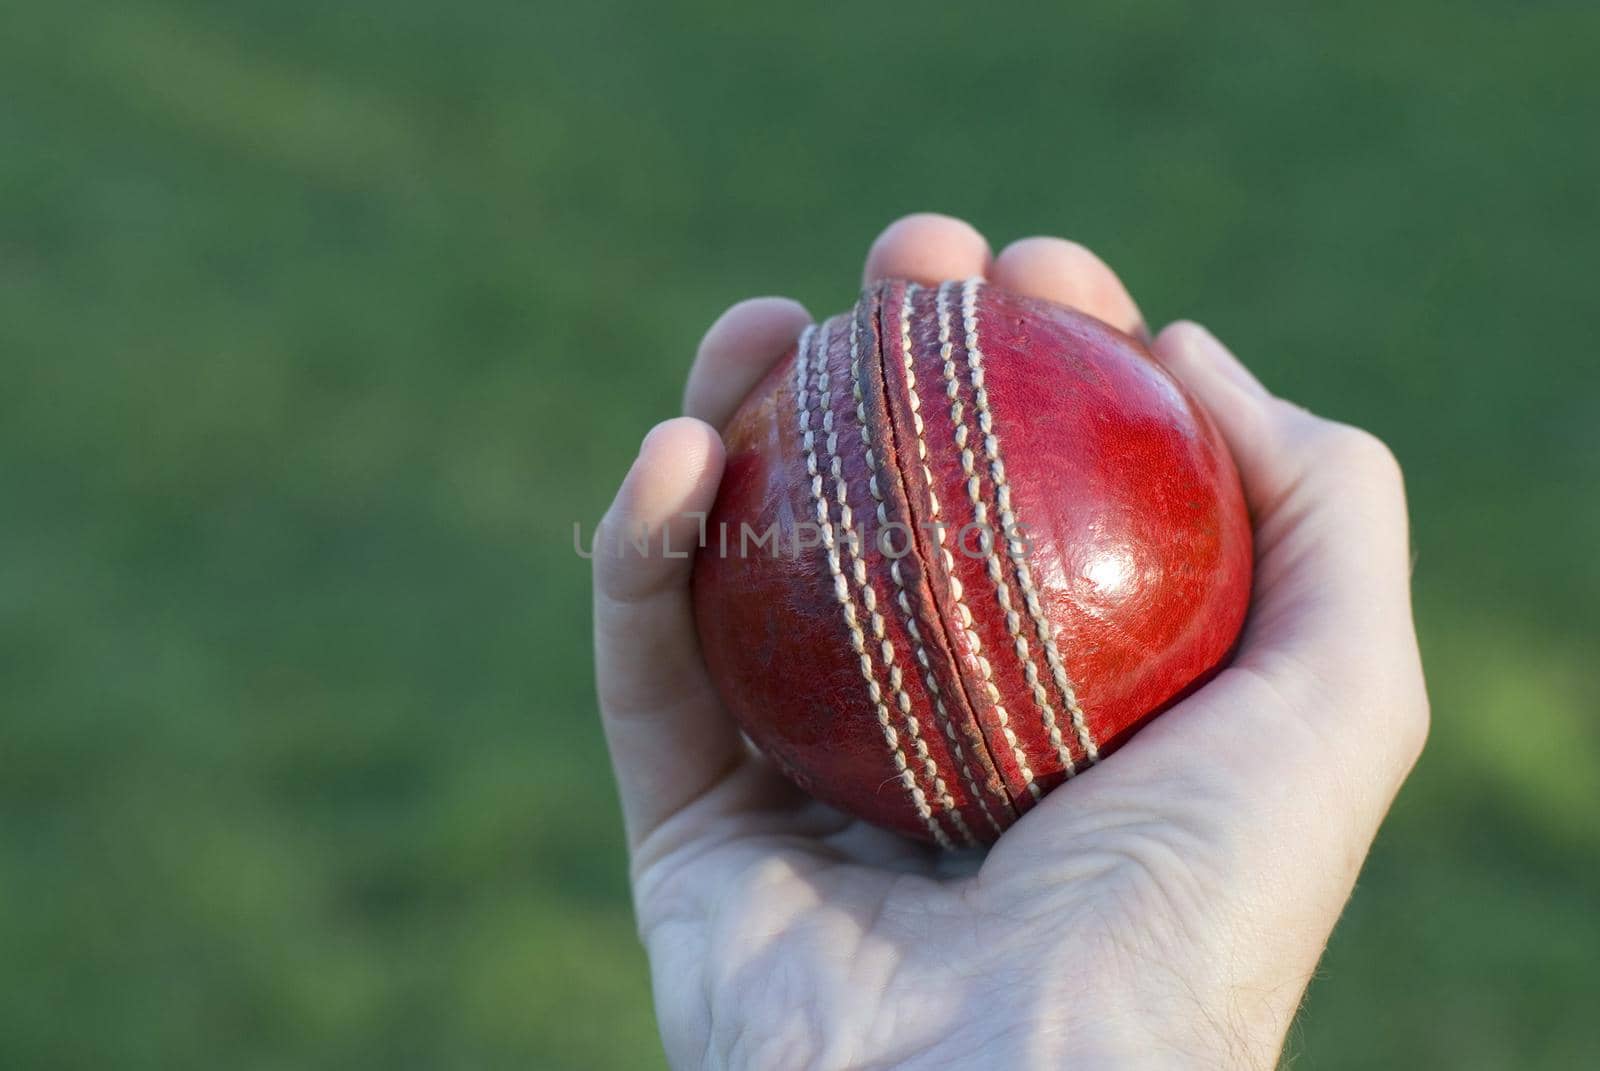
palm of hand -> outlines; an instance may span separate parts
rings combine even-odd
[[[601,698],[631,829],[636,906],[656,981],[658,1016],[673,1063],[724,1066],[1052,1066],[1069,1057],[1096,1066],[1270,1066],[1383,812],[1422,745],[1427,709],[1409,616],[1404,505],[1394,464],[1376,440],[1275,400],[1203,330],[1183,323],[1164,330],[1152,349],[1211,411],[1237,457],[1258,534],[1256,585],[1247,629],[1231,668],[1145,729],[1116,756],[1049,796],[985,854],[938,854],[808,801],[739,744],[698,664],[681,561],[597,557],[597,654]],[[869,258],[868,272],[935,280],[985,271],[999,284],[1078,306],[1125,329],[1139,329],[1138,313],[1113,275],[1080,248],[1046,239],[1017,243],[992,262],[972,231],[939,217],[914,217],[889,230]],[[671,528],[713,495],[721,454],[713,431],[696,421],[673,421],[651,433],[608,520]],[[717,419],[780,352],[803,312],[770,300],[736,307],[708,334],[689,387],[687,407]],[[619,647],[644,635],[645,658],[624,659]]]

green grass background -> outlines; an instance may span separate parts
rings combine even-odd
[[[971,217],[999,244],[1040,231],[1083,239],[1120,269],[1154,321],[1189,315],[1211,324],[1281,393],[1385,436],[1406,465],[1414,513],[1418,611],[1436,718],[1432,746],[1385,828],[1291,1040],[1297,1067],[1575,1068],[1600,1064],[1600,375],[1596,368],[1600,9],[1591,3],[1202,6],[1166,0],[1087,6],[687,4],[59,0],[0,6],[0,1067],[640,1068],[660,1062],[589,676],[586,569],[571,551],[571,522],[596,520],[648,424],[671,413],[697,336],[723,306],[749,293],[788,292],[827,312],[849,304],[865,243],[894,215],[928,207]]]

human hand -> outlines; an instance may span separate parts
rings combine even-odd
[[[672,1065],[758,1068],[898,1066],[1270,1067],[1378,826],[1426,738],[1428,708],[1411,617],[1406,512],[1399,467],[1378,440],[1275,398],[1202,327],[1178,322],[1156,336],[1152,352],[1212,414],[1237,462],[1255,528],[1256,564],[1251,610],[1234,660],[1210,682],[1146,727],[1114,756],[1051,793],[985,852],[942,853],[858,822],[807,798],[743,746],[700,661],[688,590],[691,559],[636,555],[613,534],[648,527],[653,545],[691,546],[721,477],[720,425],[811,319],[796,303],[768,298],[735,305],[707,333],[685,389],[686,416],[652,429],[602,526],[595,549],[595,637],[598,696],[622,796],[639,928],[651,959],[658,1018]],[[1131,333],[1144,333],[1139,311],[1111,270],[1081,247],[1054,239],[1024,239],[993,258],[975,230],[947,217],[911,216],[889,227],[867,256],[867,281],[893,275],[927,283],[982,274],[997,286],[1076,307]]]

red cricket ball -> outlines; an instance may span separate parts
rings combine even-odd
[[[805,791],[870,822],[946,846],[991,841],[1049,790],[1108,756],[1143,724],[1218,669],[1233,647],[1248,608],[1252,555],[1250,524],[1235,466],[1210,418],[1138,341],[1087,315],[971,281],[928,288],[892,279],[865,291],[853,310],[805,331],[795,347],[743,404],[726,429],[727,469],[694,566],[693,600],[704,657],[720,694],[749,738]]]

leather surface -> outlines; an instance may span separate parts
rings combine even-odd
[[[725,429],[728,466],[693,573],[696,618],[707,665],[725,702],[751,740],[810,794],[872,822],[943,845],[992,840],[1041,795],[1115,751],[1137,728],[1222,665],[1242,626],[1250,591],[1251,534],[1236,471],[1210,419],[1138,342],[1083,314],[975,284],[926,288],[889,280],[864,294],[854,311],[822,324],[805,355],[789,354],[757,388]],[[778,534],[779,552],[739,545],[741,527]]]

